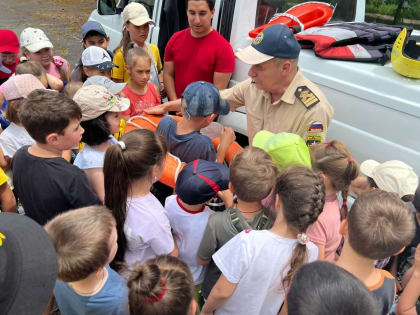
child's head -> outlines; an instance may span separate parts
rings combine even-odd
[[[52,146],[59,150],[68,150],[74,147],[80,141],[83,130],[80,126],[80,120],[82,116],[80,108],[73,100],[54,91],[42,90],[35,90],[29,94],[22,104],[19,114],[19,119],[32,138],[38,143]]]
[[[105,76],[111,79],[111,72],[112,68],[117,66],[113,62],[107,51],[97,46],[90,46],[83,51],[81,61],[82,59],[83,70],[86,76],[89,77],[97,75],[101,76]]]
[[[82,35],[82,40],[84,48],[87,48],[91,46],[96,46],[100,47],[105,50],[107,50],[109,43],[109,38],[106,33],[103,27],[99,22],[93,21],[88,21],[82,25],[81,31]]]
[[[75,82],[68,82],[65,87],[63,91],[64,95],[68,97],[69,98],[73,99],[74,96],[79,89],[83,86],[83,82],[77,81]]]
[[[417,175],[409,165],[401,161],[393,160],[382,163],[372,160],[366,160],[360,165],[360,169],[363,174],[367,176],[370,188],[374,189],[378,188],[385,191],[397,193],[402,200],[406,202],[410,202],[414,199],[414,195],[419,184],[419,180]]]
[[[261,130],[253,137],[253,146],[260,148],[267,152],[269,154],[280,171],[288,166],[295,165],[302,165],[311,168],[311,159],[308,147],[302,138],[298,135],[284,132],[275,134],[265,130]]]
[[[306,314],[319,315],[330,314],[343,315],[352,314],[357,315],[362,314],[379,315],[378,303],[376,299],[363,283],[349,272],[331,263],[320,261],[316,261],[302,266],[297,272],[292,282],[287,298],[288,314],[293,315],[308,315]]]
[[[124,25],[124,29],[128,32],[130,40],[135,43],[141,46],[143,45],[147,38],[149,33],[149,24],[155,24],[151,18],[150,20],[149,14],[147,10],[143,5],[139,3],[131,2],[124,9],[122,14]]]
[[[275,183],[278,170],[271,158],[266,152],[261,149],[254,147],[247,147],[236,155],[230,166],[230,181],[232,190],[239,200],[247,202],[260,202],[269,195],[273,188]]]
[[[47,88],[48,84],[46,72],[44,68],[38,63],[33,61],[29,61],[25,60],[26,61],[21,61],[18,65],[16,69],[16,74],[31,74],[38,78],[41,81],[45,88]]]
[[[128,297],[130,314],[155,315],[153,314],[166,315],[190,315],[195,314],[196,309],[196,305],[193,299],[194,295],[194,282],[190,271],[188,265],[177,258],[168,255],[164,255],[148,261],[143,265],[137,265],[133,266],[128,278],[127,285],[129,290]]]
[[[126,247],[126,241],[123,229],[126,216],[126,206],[127,198],[132,189],[132,185],[140,183],[145,186],[150,186],[159,179],[162,172],[167,149],[166,141],[162,136],[152,131],[145,129],[140,129],[129,132],[122,137],[118,144],[112,145],[106,152],[103,166],[105,190],[105,205],[112,210],[117,222],[118,238],[119,248],[116,257],[116,261],[123,261],[124,254]]]
[[[180,200],[189,205],[197,205],[205,203],[211,199],[220,191],[228,189],[229,181],[229,168],[226,166],[220,163],[197,159],[194,161],[187,164],[182,170],[178,176],[176,183],[175,190]]]
[[[412,214],[406,205],[395,193],[391,193],[380,190],[375,190],[363,193],[357,198],[348,215],[347,224],[348,241],[353,250],[363,257],[375,260],[383,259],[392,256],[398,252],[412,240],[415,230],[415,226]]]
[[[108,264],[114,258],[117,248],[117,236],[115,219],[110,211],[105,206],[91,206],[65,212],[57,216],[45,225],[45,229],[49,234],[52,240],[57,253],[58,269],[57,279],[66,282],[72,282],[81,280],[96,272]]]
[[[20,41],[22,48],[22,54],[30,61],[34,61],[39,63],[46,69],[49,67],[53,57],[52,49],[53,45],[49,39],[46,35],[41,29],[37,29],[29,27],[24,29],[20,35]]]
[[[79,89],[74,96],[73,99],[80,107],[82,114],[82,120],[81,125],[85,131],[82,136],[82,141],[90,146],[102,144],[109,139],[110,135],[118,132],[120,127],[120,113],[127,110],[130,105],[129,99],[117,97],[108,91],[105,87],[97,85],[88,85]]]
[[[323,174],[325,182],[327,188],[331,188],[338,192],[340,190],[343,198],[343,205],[340,212],[342,218],[345,218],[347,214],[347,197],[350,184],[352,180],[356,179],[359,173],[359,166],[356,160],[352,156],[348,149],[340,142],[335,140],[327,143],[317,144],[311,146],[310,151],[313,169],[319,171]]]
[[[6,119],[16,124],[20,124],[19,113],[22,101],[34,90],[39,89],[45,89],[42,83],[34,76],[30,74],[23,74],[21,75],[16,75],[9,78],[4,84],[2,93],[5,98],[8,102],[6,109]]]
[[[209,125],[217,115],[227,115],[230,110],[230,106],[228,102],[220,97],[219,89],[211,83],[203,81],[197,81],[188,85],[182,95],[181,106],[181,110],[184,116],[188,120],[198,120],[202,122],[201,129]]]
[[[151,62],[152,62],[151,58],[145,50],[137,47],[132,47],[134,48],[129,49],[126,54],[125,60],[127,72],[130,74],[130,80],[137,84],[141,86],[145,86],[150,79],[151,67]]]
[[[19,41],[16,34],[12,31],[7,29],[0,29],[0,64],[9,65],[14,65],[16,62],[17,56],[19,52],[20,46]]]
[[[325,200],[325,186],[322,178],[319,173],[305,167],[299,166],[292,166],[285,169],[279,176],[274,190],[276,197],[275,207],[277,214],[277,221],[280,220],[285,223],[290,231],[294,231],[299,241],[293,252],[290,264],[291,267],[283,281],[284,287],[287,287],[299,267],[307,261],[307,253],[306,244],[308,240],[306,233],[307,228],[316,221],[323,209]]]

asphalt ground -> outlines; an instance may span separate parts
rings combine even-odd
[[[72,69],[79,59],[82,51],[81,36],[81,25],[86,22],[92,10],[96,8],[96,0],[0,0],[0,29],[12,29],[19,37],[22,30],[27,27],[41,28],[44,31],[54,45],[54,54],[69,60]]]

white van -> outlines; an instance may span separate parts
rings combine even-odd
[[[327,60],[316,57],[312,50],[302,50],[299,59],[300,68],[305,75],[322,89],[336,112],[328,132],[328,139],[338,139],[347,145],[357,160],[375,159],[381,162],[394,159],[402,160],[410,165],[420,174],[420,80],[407,78],[399,75],[392,68],[391,63],[384,65],[354,62]],[[305,1],[265,0],[216,0],[216,13],[212,22],[215,29],[231,42],[234,52],[247,46],[252,42],[248,35],[249,31],[268,22],[275,12],[283,12],[296,3]],[[122,22],[121,13],[128,0],[120,0],[116,5],[114,0],[98,0],[98,9],[91,14],[90,19],[101,22],[111,38],[111,49],[117,45],[121,37]],[[163,35],[159,33],[166,7],[171,0],[135,0],[145,5],[156,24],[150,31],[150,41],[159,45],[162,53],[166,43],[162,43]],[[365,1],[348,0],[346,1],[328,1],[338,3],[331,23],[338,21],[364,21]],[[219,119],[222,124],[231,126],[240,134],[247,136],[245,109],[240,108],[235,112]],[[236,67],[231,82],[231,86],[246,79],[249,66],[236,59]],[[180,28],[187,27],[184,8],[179,14],[178,21]],[[416,30],[413,35],[420,35]]]

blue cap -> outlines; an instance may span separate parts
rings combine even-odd
[[[182,96],[185,101],[182,102],[182,107],[188,119],[192,116],[202,117],[206,117],[214,113],[214,114],[227,115],[230,110],[230,106],[228,102],[220,97],[219,90],[213,84],[203,81],[199,81],[191,83],[187,86]]]
[[[268,27],[259,33],[250,46],[239,51],[235,54],[239,59],[245,63],[253,65],[262,63],[273,58],[296,59],[299,55],[301,48],[295,37],[289,29],[288,27],[282,24],[277,24]]]
[[[191,205],[204,204],[216,195],[220,191],[228,189],[229,179],[229,168],[225,165],[220,163],[197,159],[187,164],[180,173],[177,179],[175,189],[176,193],[181,200],[187,204]]]
[[[84,24],[83,24],[81,29],[83,41],[85,39],[86,35],[90,32],[95,32],[107,37],[107,35],[103,27],[99,22],[93,21],[88,21]]]

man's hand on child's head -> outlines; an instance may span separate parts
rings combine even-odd
[[[221,132],[221,144],[223,143],[227,144],[231,144],[236,138],[236,137],[235,133],[231,127],[223,127],[222,131]]]

